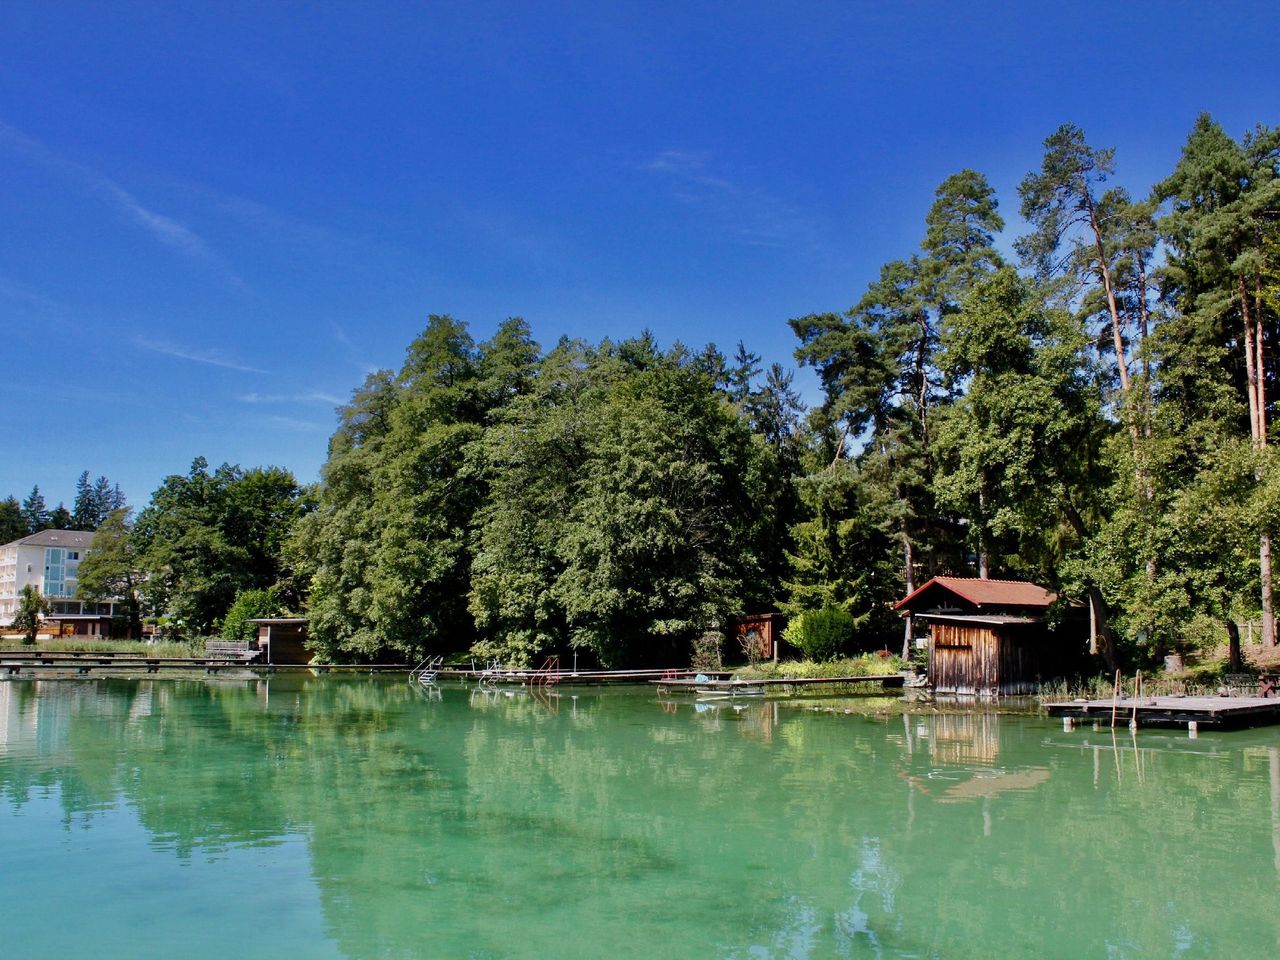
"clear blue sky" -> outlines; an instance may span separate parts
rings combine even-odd
[[[3,415],[0,497],[39,484],[51,503],[70,499],[80,470],[108,474],[140,506],[165,474],[185,471],[192,458],[289,467],[304,481],[317,477],[338,402],[374,367],[396,366],[429,312],[453,313],[482,340],[507,315],[524,315],[545,345],[563,333],[595,339],[652,329],[664,343],[745,342],[770,360],[791,361],[790,316],[850,306],[884,261],[912,251],[937,182],[966,165],[988,174],[1016,231],[1016,182],[1039,162],[1042,139],[1063,121],[1081,125],[1093,143],[1118,148],[1119,180],[1142,193],[1171,167],[1198,111],[1209,110],[1233,133],[1280,121],[1280,26],[1273,3],[486,3],[90,3],[8,0],[0,6],[0,397]]]

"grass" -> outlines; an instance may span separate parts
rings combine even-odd
[[[734,677],[746,680],[870,676],[895,674],[904,668],[904,662],[896,656],[883,657],[878,654],[867,654],[859,656],[824,662],[817,662],[808,660],[786,661],[780,663],[764,662],[735,670]]]
[[[130,654],[138,656],[184,658],[205,656],[205,643],[208,638],[201,637],[186,641],[166,641],[151,643],[133,640],[103,640],[83,638],[61,638],[38,641],[35,646],[22,645],[20,641],[6,640],[0,643],[0,652],[35,651]]]
[[[1142,683],[1143,696],[1179,696],[1215,695],[1224,684],[1221,664],[1210,664],[1189,669],[1176,674],[1144,673]],[[1041,702],[1048,702],[1077,699],[1110,700],[1116,690],[1113,678],[1104,676],[1068,680],[1061,680],[1043,684],[1035,695]],[[1121,698],[1135,696],[1135,677],[1131,675],[1121,679],[1119,694]]]

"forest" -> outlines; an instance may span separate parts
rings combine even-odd
[[[647,331],[627,340],[535,342],[528,323],[513,317],[478,344],[463,321],[433,314],[398,369],[373,372],[341,408],[319,483],[303,487],[285,469],[194,466],[166,480],[135,520],[115,509],[83,593],[136,593],[141,609],[193,633],[240,629],[244,616],[286,610],[307,614],[317,656],[331,660],[401,657],[460,650],[513,663],[578,649],[611,666],[687,661],[692,640],[742,612],[784,611],[794,619],[840,611],[850,650],[903,647],[905,626],[890,606],[933,574],[1036,580],[1089,610],[1099,671],[1223,645],[1233,665],[1241,659],[1241,624],[1257,624],[1264,649],[1276,646],[1271,543],[1280,533],[1280,474],[1269,438],[1277,396],[1275,351],[1280,309],[1280,131],[1261,126],[1234,138],[1207,115],[1198,118],[1173,169],[1143,197],[1113,184],[1116,157],[1067,124],[1045,139],[1043,159],[1016,190],[1024,233],[1008,244],[997,195],[981,172],[962,169],[939,184],[916,250],[897,251],[850,309],[790,318],[797,363],[815,372],[821,395],[806,408],[786,366],[763,363],[748,347],[661,345]]]

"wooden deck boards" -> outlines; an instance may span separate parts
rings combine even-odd
[[[848,677],[818,678],[775,678],[756,680],[712,680],[699,681],[695,679],[652,679],[650,683],[667,687],[686,688],[705,688],[731,690],[737,687],[760,686],[803,686],[829,684],[846,685],[877,682],[886,687],[901,687],[905,678],[900,674],[868,675]]]
[[[1115,706],[1117,725],[1127,725],[1136,712],[1138,725],[1179,726],[1194,722],[1201,727],[1223,729],[1280,724],[1280,698],[1203,696],[1174,697],[1164,696],[1120,699]],[[1109,724],[1113,708],[1113,700],[1075,701],[1048,703],[1045,708],[1051,716],[1103,720]]]

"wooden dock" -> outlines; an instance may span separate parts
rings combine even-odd
[[[409,673],[412,665],[401,663],[365,664],[273,664],[232,656],[180,657],[149,657],[144,654],[104,652],[20,650],[0,652],[0,677],[82,675],[107,672],[140,672],[150,674],[201,671],[212,674],[233,670],[258,675],[304,671],[323,673]],[[690,669],[584,670],[447,669],[438,671],[441,678],[505,686],[573,684],[577,685],[638,684],[661,677],[681,679],[695,676],[699,672]],[[726,671],[706,675],[718,678],[729,677]]]
[[[868,675],[838,677],[776,678],[750,680],[740,679],[714,679],[700,680],[693,678],[667,679],[650,679],[651,684],[677,689],[696,689],[732,692],[735,688],[748,687],[773,687],[788,686],[803,687],[819,685],[853,685],[879,683],[883,688],[895,688],[904,686],[905,678],[902,674]]]
[[[1239,729],[1280,723],[1280,698],[1208,696],[1161,696],[1108,700],[1073,700],[1046,704],[1046,709],[1051,716],[1098,721],[1110,726],[1114,708],[1117,726],[1128,726],[1134,718],[1139,726],[1189,726],[1194,723],[1198,729]]]

